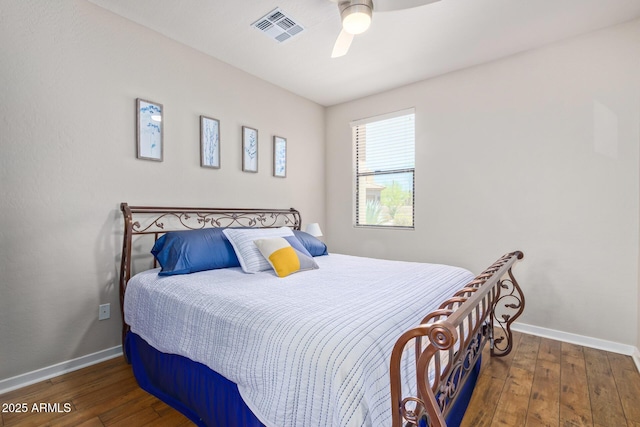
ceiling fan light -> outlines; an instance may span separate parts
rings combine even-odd
[[[347,32],[354,35],[363,33],[369,28],[372,18],[372,8],[368,2],[364,2],[360,3],[352,2],[353,3],[344,8],[341,12],[343,29]]]

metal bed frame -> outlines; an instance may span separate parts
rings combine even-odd
[[[524,257],[522,252],[517,251],[504,255],[469,283],[440,305],[439,309],[427,314],[420,323],[400,336],[393,349],[390,361],[392,427],[419,425],[446,427],[445,419],[481,355],[485,345],[489,343],[492,357],[501,357],[510,353],[513,340],[511,325],[523,312],[525,304],[524,295],[512,273],[512,266]],[[120,207],[124,217],[124,234],[119,282],[123,342],[130,327],[125,323],[123,307],[127,284],[132,274],[132,253],[134,236],[152,235],[155,240],[168,231],[201,229],[211,227],[249,227],[268,228],[286,226],[296,230],[301,230],[301,215],[296,209],[241,209],[133,206],[123,202]],[[407,350],[415,352],[417,392],[415,396],[404,396],[402,389],[401,359]]]

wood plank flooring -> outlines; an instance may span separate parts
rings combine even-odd
[[[490,358],[487,351],[483,358],[483,368],[461,427],[501,426],[508,427],[522,426],[527,427],[575,427],[580,426],[603,427],[640,427],[640,375],[631,357],[524,334],[515,334],[514,347],[510,355],[505,358]]]
[[[85,427],[118,426],[136,427],[147,426],[189,426],[194,425],[181,414],[139,388],[134,378],[130,367],[121,356],[111,360],[14,391],[0,395],[0,409],[13,409],[11,412],[0,412],[0,427],[79,426]],[[40,403],[70,403],[71,410],[65,413],[63,406],[59,412],[38,412],[33,410],[33,404],[38,408]],[[14,408],[3,408],[4,404],[21,404],[26,403],[28,411],[17,413]]]
[[[499,426],[514,427],[534,427],[543,426],[640,427],[640,375],[630,357],[523,334],[515,334],[514,350],[504,359],[484,357],[481,374],[461,427]],[[179,413],[140,389],[135,382],[129,366],[120,357],[112,360],[39,383],[0,396],[0,422],[0,427],[80,426],[85,427],[118,426],[192,426],[191,422]],[[14,404],[26,404],[26,412],[16,412]]]

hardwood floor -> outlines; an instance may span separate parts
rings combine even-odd
[[[1,413],[0,426],[4,427],[15,426],[25,427],[54,426],[80,426],[84,427],[117,426],[135,427],[144,426],[189,426],[194,425],[181,414],[139,388],[134,378],[130,367],[121,356],[114,359],[11,392],[0,396],[0,411],[5,405],[27,403],[26,413],[7,412]],[[42,412],[32,411],[34,403],[38,409],[38,403],[62,403],[60,412]],[[66,413],[64,403],[70,403],[72,409]]]
[[[461,427],[500,426],[508,427],[521,426],[532,427],[545,426],[640,427],[640,375],[631,357],[524,334],[515,334],[514,350],[505,358],[490,358],[487,353],[483,357],[483,368]]]
[[[463,422],[463,427],[497,426],[514,427],[521,426],[532,427],[545,426],[640,427],[640,375],[630,357],[523,334],[516,334],[512,354],[502,359],[484,357],[482,372]],[[0,396],[0,423],[0,427],[73,426],[91,427],[108,426],[191,426],[191,422],[179,413],[140,389],[135,382],[129,366],[120,357],[112,360],[39,383]],[[15,412],[26,403],[26,412]]]

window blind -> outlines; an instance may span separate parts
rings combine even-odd
[[[355,226],[365,226],[408,228],[414,228],[415,153],[415,114],[413,110],[404,110],[399,112],[357,121],[351,123],[355,150]]]

